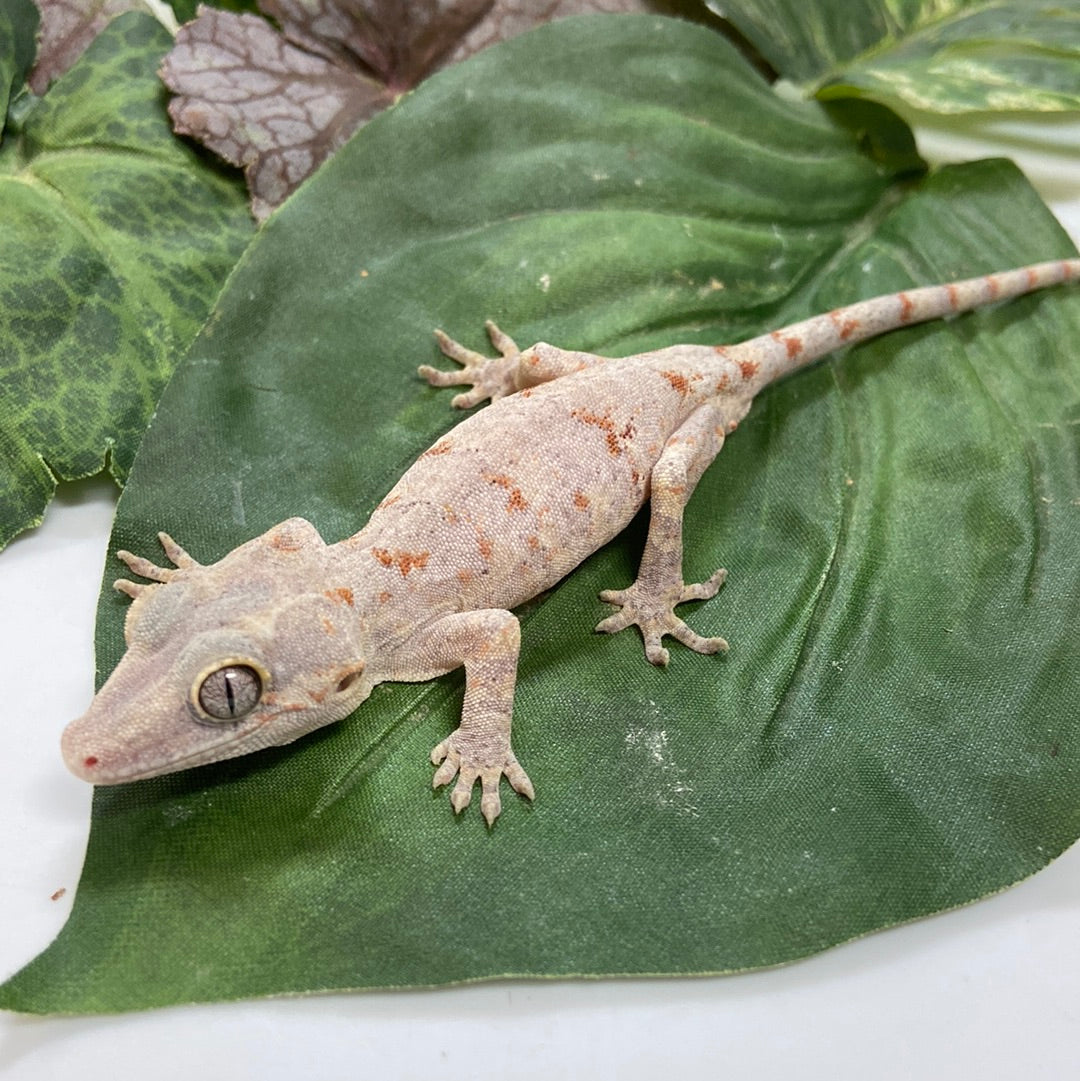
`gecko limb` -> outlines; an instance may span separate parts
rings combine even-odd
[[[177,542],[165,532],[159,532],[158,537],[167,557],[176,565],[177,570],[157,566],[147,559],[137,556],[126,550],[118,550],[116,555],[135,574],[156,583],[167,583],[175,577],[179,570],[188,570],[200,566]],[[134,598],[151,587],[122,578],[114,581],[114,588]]]
[[[727,650],[728,644],[722,637],[706,638],[699,635],[674,613],[674,607],[686,601],[712,598],[726,579],[726,570],[719,569],[703,583],[685,584],[682,577],[682,541],[684,508],[700,477],[723,445],[722,419],[712,402],[698,408],[671,437],[651,473],[650,526],[637,578],[628,589],[601,591],[601,601],[620,606],[621,610],[597,624],[596,631],[614,633],[636,623],[642,632],[647,660],[656,665],[667,666],[670,652],[662,646],[663,635],[670,635],[696,652],[709,654]]]
[[[431,783],[437,788],[458,777],[449,799],[457,814],[469,806],[476,781],[482,783],[481,812],[490,827],[501,812],[500,781],[504,775],[513,789],[531,800],[534,796],[533,785],[511,749],[511,720],[520,638],[519,622],[509,611],[498,609],[488,609],[447,616],[434,627],[430,648],[440,664],[449,668],[465,665],[466,686],[460,727],[433,749],[430,760],[438,767]]]
[[[464,347],[440,330],[435,332],[439,347],[446,356],[463,366],[459,371],[445,371],[423,364],[417,372],[432,385],[438,387],[469,385],[472,389],[456,396],[451,404],[458,408],[470,408],[488,399],[494,401],[603,363],[607,358],[588,353],[563,350],[540,341],[524,351],[519,350],[514,341],[489,320],[485,324],[491,342],[500,353],[500,357],[490,358]]]
[[[444,355],[463,366],[458,371],[445,371],[426,365],[419,366],[418,373],[433,386],[440,387],[466,385],[472,388],[454,397],[451,404],[455,407],[465,409],[475,406],[488,399],[492,401],[511,395],[519,389],[517,377],[520,352],[515,342],[488,319],[484,326],[493,345],[500,353],[499,357],[489,358],[462,345],[440,330],[435,331],[437,342]]]

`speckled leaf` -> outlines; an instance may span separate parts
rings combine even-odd
[[[730,440],[690,503],[685,569],[692,581],[725,564],[732,573],[722,595],[688,613],[698,631],[731,639],[727,658],[697,656],[676,645],[667,671],[646,665],[638,636],[591,633],[607,610],[596,593],[630,582],[643,539],[641,520],[525,612],[514,743],[538,790],[534,805],[506,793],[502,817],[489,833],[475,808],[455,819],[445,792],[431,794],[430,748],[453,729],[461,707],[461,673],[422,685],[381,685],[355,716],[286,748],[96,794],[91,843],[71,920],[55,944],[0,991],[9,1008],[87,1012],[290,991],[432,984],[499,976],[726,971],[780,963],[875,929],[974,899],[1033,873],[1078,836],[1080,557],[1080,296],[1061,289],[991,311],[894,334],[771,389]],[[781,100],[719,35],[668,20],[598,19],[550,25],[442,73],[364,129],[270,221],[248,251],[165,395],[119,507],[113,545],[151,554],[164,527],[207,562],[288,515],[307,515],[332,542],[354,532],[412,459],[455,423],[446,395],[420,382],[415,364],[438,360],[430,329],[438,324],[479,347],[486,315],[520,338],[616,352],[681,340],[729,341],[853,298],[1070,252],[1067,238],[1014,168],[1000,161],[913,177],[910,156],[872,162],[818,104]],[[104,591],[98,637],[102,675],[120,655],[125,599]]]
[[[0,132],[6,117],[10,100],[21,88],[34,58],[35,33],[39,22],[38,12],[31,0],[13,0],[0,8]]]
[[[7,134],[0,169],[0,429],[5,448],[0,475],[0,544],[39,521],[57,478],[75,478],[99,472],[107,462],[115,478],[123,480],[158,396],[180,353],[190,342],[252,231],[239,184],[176,139],[169,126],[156,69],[171,40],[166,30],[146,15],[128,14],[109,24],[73,69],[54,83]]]
[[[996,110],[1048,111],[1080,109],[1080,2],[1076,0],[886,0],[775,0],[708,0],[710,6],[731,21],[784,77],[814,87],[822,99],[857,96],[945,113]]]
[[[260,0],[260,7],[282,27],[280,33],[263,19],[200,7],[198,18],[181,29],[161,75],[176,96],[169,106],[177,132],[195,138],[231,163],[244,168],[256,218],[262,220],[365,122],[434,70],[546,21],[584,12],[700,11],[696,0],[556,0],[540,5],[519,0],[426,0],[405,4],[392,0]]]
[[[90,43],[113,18],[126,11],[149,11],[148,5],[139,0],[36,0],[41,13],[41,30],[36,59],[29,80],[30,87],[36,95],[44,94],[50,82],[68,70],[82,54]]]

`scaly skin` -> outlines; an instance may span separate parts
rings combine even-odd
[[[463,665],[467,679],[461,726],[432,751],[436,787],[454,780],[451,802],[458,813],[469,804],[476,780],[482,784],[481,810],[489,826],[500,813],[500,779],[531,799],[534,787],[510,748],[511,717],[520,635],[512,609],[550,587],[624,528],[647,499],[651,502],[650,529],[636,582],[600,596],[619,609],[596,628],[610,633],[636,623],[652,664],[667,665],[666,634],[702,654],[727,649],[724,639],[697,636],[673,611],[683,600],[711,598],[724,582],[722,568],[700,584],[685,584],[682,572],[682,510],[701,476],[762,388],[837,349],[912,323],[934,319],[1080,277],[1080,260],[1067,260],[866,300],[733,346],[676,346],[617,360],[540,344],[523,351],[491,323],[488,334],[501,355],[490,360],[437,333],[441,349],[463,367],[451,373],[424,366],[419,371],[433,386],[468,385],[452,404],[467,408],[490,398],[494,404],[465,420],[418,458],[355,536],[328,547],[310,523],[292,518],[206,567],[163,534],[161,543],[175,570],[120,552],[132,572],[153,584],[119,580],[116,586],[134,598],[125,629],[129,649],[86,713],[63,736],[63,756],[74,773],[96,783],[118,783],[211,762],[290,741],[353,712],[380,681],[426,681]]]

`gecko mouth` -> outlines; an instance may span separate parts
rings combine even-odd
[[[203,744],[186,754],[171,757],[166,761],[149,761],[135,749],[128,747],[106,749],[84,741],[76,730],[79,724],[77,720],[65,730],[61,738],[61,750],[64,761],[69,771],[82,780],[99,785],[108,785],[132,782],[183,770],[245,753],[247,738],[254,732],[250,727],[233,732],[211,744]]]

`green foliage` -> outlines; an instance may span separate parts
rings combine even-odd
[[[39,99],[30,99],[17,124],[8,128],[0,161],[0,232],[4,254],[0,275],[0,543],[39,521],[57,478],[71,479],[99,472],[107,461],[115,478],[123,480],[164,382],[205,318],[222,282],[253,232],[239,183],[171,135],[156,70],[171,40],[164,28],[148,16],[131,14],[118,18],[97,38],[79,62]]]
[[[634,635],[594,636],[600,589],[630,582],[643,538],[639,523],[525,612],[514,743],[538,790],[534,806],[510,796],[490,834],[475,809],[455,820],[445,793],[430,795],[429,749],[457,724],[461,675],[421,685],[382,685],[356,716],[290,747],[96,794],[92,839],[73,914],[57,942],[0,990],[0,1004],[26,1011],[103,1011],[289,991],[432,984],[497,976],[727,971],[771,965],[995,891],[1040,868],[1080,834],[1075,778],[1078,766],[1080,493],[1080,368],[1070,345],[1080,333],[1080,298],[1063,289],[949,322],[896,333],[771,389],[705,476],[688,513],[687,579],[730,567],[722,595],[691,613],[696,629],[732,640],[724,660],[673,648],[670,670],[650,668]],[[162,527],[206,562],[288,515],[307,515],[331,542],[353,533],[410,461],[453,423],[446,395],[423,386],[413,368],[438,357],[429,332],[436,324],[480,347],[485,315],[519,337],[616,353],[683,340],[728,342],[854,298],[1069,253],[1069,241],[1010,164],[982,163],[919,179],[909,152],[876,162],[818,104],[781,101],[717,35],[649,18],[556,24],[444,72],[364,129],[269,222],[245,255],[165,395],[121,501],[112,545],[150,554]],[[105,670],[120,656],[125,601],[106,590],[100,607],[99,656]],[[880,145],[902,145],[900,125]]]
[[[30,0],[11,0],[0,9],[0,120],[6,116],[10,100],[22,86],[33,62],[35,35],[39,20],[38,10]]]
[[[856,96],[944,113],[976,111],[1055,111],[1080,109],[1080,4],[1075,0],[868,0],[737,0],[722,5],[724,15],[746,35],[775,69],[789,79],[815,87],[821,99]]]

